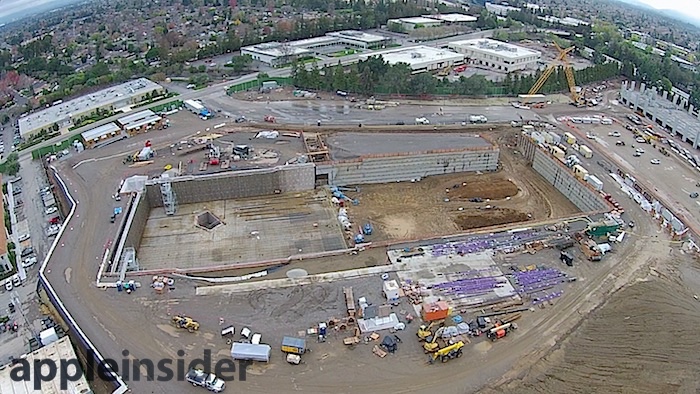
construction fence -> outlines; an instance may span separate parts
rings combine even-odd
[[[234,85],[230,86],[227,90],[227,94],[230,95],[239,92],[253,90],[259,90],[262,86],[263,82],[275,81],[280,86],[293,86],[293,81],[291,77],[268,77],[266,78],[259,78],[255,80],[244,82]]]

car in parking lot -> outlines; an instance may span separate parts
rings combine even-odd
[[[14,288],[10,279],[8,279],[5,283],[5,287],[6,291],[12,291],[13,289]]]
[[[36,256],[32,256],[27,258],[22,262],[22,267],[26,269],[31,267],[32,266],[37,263],[38,260]]]
[[[53,206],[46,209],[45,213],[46,215],[50,215],[56,213],[58,211],[57,207]]]
[[[639,143],[646,143],[646,140],[644,138],[640,137],[638,137],[637,139],[636,137],[636,142]]]
[[[645,150],[642,148],[637,148],[636,151],[637,152],[641,154],[645,153]]]
[[[611,132],[607,135],[614,137],[620,137],[621,135],[618,131],[614,131],[612,132]]]
[[[654,165],[658,165],[660,164],[660,160],[658,159],[652,159],[651,158],[650,163]]]
[[[694,192],[690,193],[689,197],[692,198],[697,198],[699,194],[697,193],[699,192]]]
[[[30,234],[26,233],[24,234],[23,234],[18,237],[18,241],[21,242],[25,241],[29,239],[30,239]]]
[[[33,254],[34,254],[34,252],[33,247],[26,247],[28,248],[23,249],[21,253],[21,257],[27,257]]]

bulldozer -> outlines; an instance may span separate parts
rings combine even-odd
[[[187,329],[191,333],[199,330],[200,324],[196,321],[189,317],[182,315],[176,315],[172,317],[172,322],[175,327],[183,329]]]
[[[436,326],[442,327],[444,320],[437,320],[432,322],[427,326],[424,324],[419,327],[416,334],[420,342],[421,341],[425,341],[429,338],[433,336],[432,328]]]
[[[429,359],[429,363],[433,364],[432,363],[439,359],[444,363],[452,359],[461,357],[463,353],[464,342],[460,341],[456,343],[438,350],[431,354]]]

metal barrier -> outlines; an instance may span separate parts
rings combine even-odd
[[[64,182],[54,167],[50,166],[54,176],[71,205],[70,211],[66,218],[39,269],[39,283],[45,289],[50,301],[67,324],[73,329],[84,346],[90,350],[94,355],[99,366],[105,370],[113,378],[114,389],[113,394],[121,394],[128,391],[128,387],[121,377],[112,369],[110,365],[104,363],[104,358],[98,350],[79,326],[60,299],[45,274],[45,270],[52,255],[60,241],[70,221],[75,213],[77,205],[75,201],[69,192]]]

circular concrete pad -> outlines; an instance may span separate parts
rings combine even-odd
[[[288,278],[300,278],[308,276],[308,272],[306,270],[298,268],[288,270],[286,274]]]

